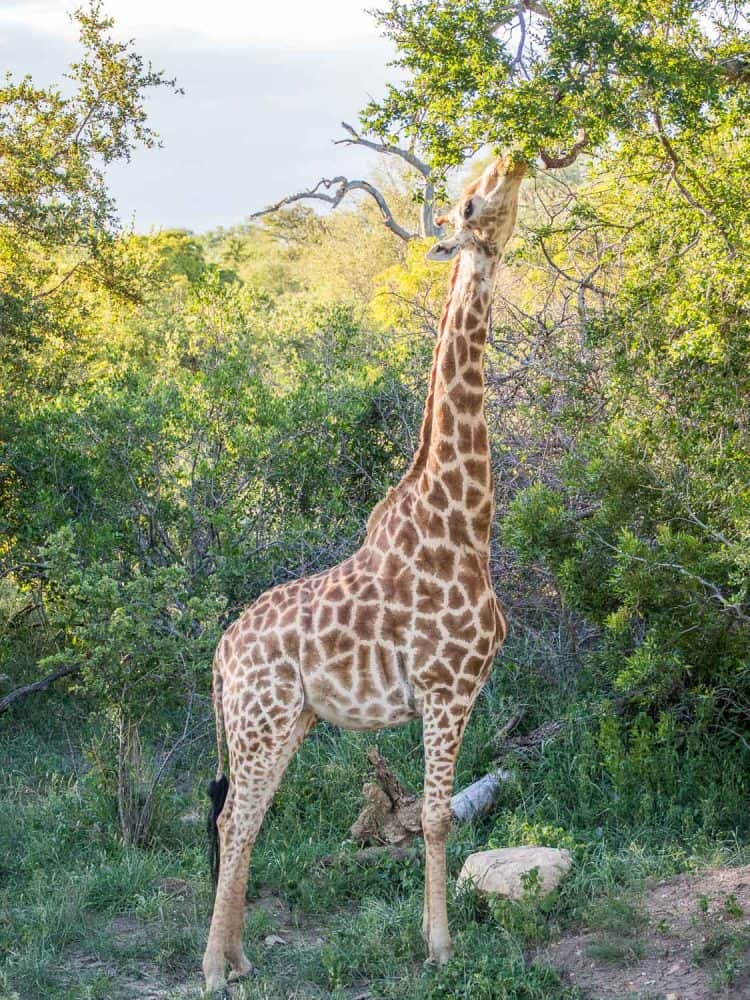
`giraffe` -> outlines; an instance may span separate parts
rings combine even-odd
[[[513,232],[524,166],[506,158],[493,162],[464,193],[450,216],[456,232],[434,246],[427,256],[435,261],[456,258],[440,323],[418,447],[408,471],[371,512],[363,546],[343,562],[315,576],[286,583],[263,594],[228,628],[218,643],[212,670],[220,773],[225,733],[232,780],[221,777],[212,786],[221,858],[213,913],[203,965],[207,990],[223,987],[227,960],[234,979],[252,971],[241,944],[249,856],[263,818],[295,750],[319,718],[345,728],[367,730],[396,725],[422,716],[425,769],[422,821],[425,850],[423,932],[430,962],[444,963],[453,953],[447,919],[445,848],[451,821],[450,804],[456,757],[471,710],[508,628],[492,586],[489,568],[489,546],[493,504],[492,474],[484,402],[483,357],[492,291],[501,252]]]

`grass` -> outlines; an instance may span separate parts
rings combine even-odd
[[[621,962],[637,955],[641,916],[633,901],[648,877],[672,875],[715,860],[737,860],[746,853],[747,821],[738,775],[745,761],[686,755],[656,731],[650,747],[613,741],[611,725],[602,736],[601,713],[578,691],[546,685],[508,656],[483,694],[470,725],[459,762],[457,784],[463,786],[493,764],[492,736],[517,704],[526,704],[529,727],[546,718],[576,716],[576,723],[505,787],[496,814],[481,825],[457,829],[449,844],[449,871],[454,879],[467,852],[492,844],[547,843],[571,848],[577,861],[572,874],[552,899],[491,906],[472,893],[449,894],[457,957],[442,969],[426,968],[420,931],[424,866],[386,861],[372,867],[317,867],[318,857],[339,850],[361,805],[360,789],[367,773],[365,749],[374,742],[413,788],[421,786],[422,762],[418,724],[376,734],[343,733],[321,724],[293,761],[261,832],[252,862],[249,895],[277,893],[292,910],[283,929],[289,943],[267,946],[264,939],[279,929],[273,914],[252,909],[246,927],[247,949],[260,974],[234,991],[237,998],[345,998],[367,989],[374,999],[573,1000],[579,994],[530,958],[535,945],[583,923],[600,927],[599,953]],[[10,763],[1,778],[0,857],[3,896],[0,905],[0,996],[21,1000],[138,997],[147,982],[165,998],[196,997],[200,989],[200,963],[211,907],[204,843],[205,782],[215,768],[212,736],[182,759],[160,807],[149,849],[126,848],[118,842],[110,807],[90,778],[83,750],[95,735],[89,722],[69,705],[49,722],[50,698],[17,710],[0,737],[0,754]],[[732,935],[712,945],[726,981],[743,958]],[[646,758],[659,756],[656,771]]]

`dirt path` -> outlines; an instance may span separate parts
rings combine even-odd
[[[727,997],[736,1000],[750,1000],[750,866],[714,869],[693,875],[684,875],[652,885],[627,915],[609,922],[603,912],[603,928],[565,937],[547,948],[539,958],[559,969],[592,1000],[712,1000]]]

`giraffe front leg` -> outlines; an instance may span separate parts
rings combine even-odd
[[[425,758],[425,777],[422,816],[422,823],[425,846],[425,896],[423,922],[423,933],[428,952],[428,961],[442,964],[451,958],[454,950],[448,925],[446,887],[446,844],[452,821],[450,806],[456,758],[467,717],[467,712],[458,717],[449,713],[444,705],[435,705],[431,699],[426,698],[423,716],[423,735]]]

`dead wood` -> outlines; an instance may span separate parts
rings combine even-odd
[[[44,690],[57,680],[74,673],[82,668],[78,664],[62,668],[33,683],[16,688],[0,700],[0,715],[13,705],[17,701],[31,694]]]
[[[362,790],[366,803],[350,830],[352,839],[368,849],[358,853],[366,859],[368,850],[373,850],[372,858],[382,856],[383,849],[392,852],[422,833],[421,816],[423,798],[402,784],[387,761],[375,748],[371,747],[367,752],[367,757],[375,772],[375,782],[365,782]],[[498,799],[502,784],[512,778],[512,771],[499,767],[455,794],[451,801],[451,811],[456,824],[478,819],[490,812]],[[528,759],[537,756],[544,744],[558,735],[565,726],[562,720],[550,720],[529,733],[513,737],[509,736],[523,718],[522,710],[511,716],[494,739],[500,751],[498,760],[502,760],[511,755]],[[400,860],[401,854],[397,851],[390,855]]]
[[[375,770],[376,783],[368,782],[363,787],[363,794],[367,802],[351,828],[351,836],[355,841],[364,845],[403,845],[421,832],[421,798],[401,783],[388,763],[375,748],[371,747],[367,752],[368,760]]]

